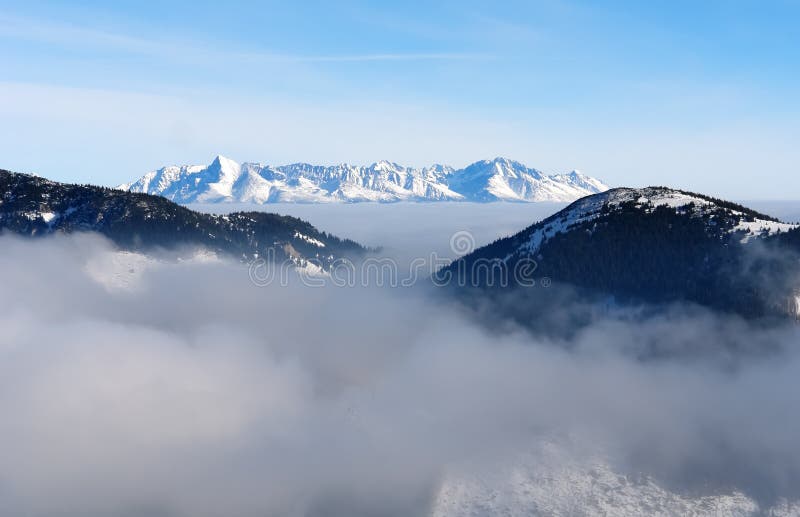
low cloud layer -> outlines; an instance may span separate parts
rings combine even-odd
[[[448,259],[458,258],[451,247],[451,238],[455,232],[468,231],[474,240],[473,245],[479,247],[490,243],[498,238],[514,234],[536,221],[544,219],[565,207],[568,203],[471,203],[467,202],[415,203],[400,202],[384,204],[370,203],[339,204],[297,204],[287,203],[260,205],[232,203],[202,204],[188,205],[192,209],[209,213],[227,213],[235,211],[259,210],[297,217],[308,221],[316,227],[337,235],[350,238],[368,247],[381,247],[381,256],[389,256],[405,264],[416,258],[429,259],[432,253]]]
[[[744,322],[686,310],[651,318],[602,318],[567,339],[537,337],[512,327],[492,331],[450,299],[419,290],[308,288],[301,285],[254,287],[243,265],[221,262],[155,265],[141,272],[122,271],[136,277],[136,289],[109,289],[89,273],[114,256],[107,243],[91,236],[32,241],[0,238],[0,458],[0,515],[114,516],[421,515],[429,513],[449,472],[464,468],[475,475],[546,440],[574,443],[573,456],[602,454],[619,473],[649,475],[678,493],[727,493],[736,488],[767,506],[780,497],[800,498],[800,417],[798,326],[758,329]],[[675,345],[664,357],[644,361],[636,351],[651,341]],[[692,347],[717,350],[697,359]],[[756,352],[729,347],[732,342],[751,345]]]

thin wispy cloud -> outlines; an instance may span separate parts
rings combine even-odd
[[[164,49],[164,45],[153,40],[107,31],[91,28],[18,16],[0,12],[0,38],[5,39],[63,45],[72,47],[85,46],[128,51],[142,53],[155,53]]]
[[[489,54],[469,53],[396,53],[392,54],[375,54],[353,55],[312,56],[292,55],[274,55],[269,57],[275,60],[280,60],[302,62],[353,62],[376,61],[413,61],[436,60],[462,60],[485,59],[492,59],[496,57]]]
[[[331,54],[311,55],[264,51],[254,51],[210,45],[186,38],[178,39],[143,37],[91,27],[35,19],[0,13],[0,38],[59,45],[68,48],[80,48],[91,51],[107,52],[111,50],[190,62],[204,61],[210,58],[228,61],[241,61],[251,63],[332,63],[365,62],[429,61],[492,59],[492,55],[482,53],[440,52],[396,52],[353,54]]]

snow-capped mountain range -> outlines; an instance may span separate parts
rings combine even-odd
[[[300,163],[278,166],[263,165],[258,163],[239,163],[218,155],[210,165],[169,166],[149,172],[136,181],[118,186],[121,190],[159,195],[178,203],[209,203],[232,202],[261,204],[283,202],[312,203],[339,202],[454,201],[570,202],[588,195],[606,191],[609,187],[600,181],[576,171],[567,174],[549,175],[515,161],[501,158],[476,162],[461,170],[438,164],[420,169],[406,167],[384,160],[368,166],[358,166],[346,164],[323,166]]]

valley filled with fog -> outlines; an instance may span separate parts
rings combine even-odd
[[[203,204],[193,204],[188,207],[203,212],[220,214],[244,210],[254,210],[272,212],[301,218],[326,231],[353,239],[366,246],[382,249],[380,255],[406,261],[411,258],[429,257],[432,252],[449,259],[457,258],[450,247],[450,239],[456,232],[467,231],[474,237],[476,246],[482,246],[498,238],[512,234],[536,221],[543,219],[565,207],[567,203],[445,203],[371,203],[281,204],[259,205],[231,203]]]
[[[450,248],[450,239],[455,232],[467,231],[475,238],[475,245],[479,247],[516,232],[563,209],[569,203],[468,203],[464,202],[424,203],[402,203],[354,203],[298,204],[284,203],[261,205],[234,203],[188,204],[189,208],[203,212],[218,214],[252,210],[277,213],[301,218],[326,231],[353,239],[366,246],[382,248],[382,255],[399,258],[426,257],[433,252],[450,259],[456,256]],[[745,202],[746,205],[785,221],[800,221],[799,202],[762,201],[758,202]]]
[[[639,515],[643,514],[796,515],[800,510],[800,421],[797,417],[800,327],[792,323],[764,326],[698,308],[677,306],[655,314],[639,311],[596,314],[573,333],[540,335],[504,318],[494,307],[471,306],[426,284],[414,289],[311,287],[292,277],[287,284],[253,285],[246,264],[200,253],[189,259],[116,251],[107,240],[95,235],[60,236],[35,240],[1,237],[0,280],[6,294],[0,303],[0,515],[130,516],[471,515]],[[531,204],[365,205],[277,205],[264,208],[307,219],[318,228],[357,240],[403,262],[433,252],[453,258],[450,239],[455,232],[469,230],[478,246],[515,232],[564,206]],[[541,291],[552,312],[565,317],[582,309],[572,299]],[[645,359],[638,351],[653,344],[662,353]]]

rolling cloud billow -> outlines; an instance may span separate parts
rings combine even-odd
[[[65,516],[456,515],[482,508],[487,515],[505,508],[518,515],[525,508],[563,515],[576,506],[591,514],[593,504],[619,504],[620,512],[654,510],[673,514],[707,507],[791,514],[800,495],[798,393],[794,387],[800,368],[796,345],[800,330],[793,324],[765,329],[739,319],[683,307],[654,317],[598,318],[571,337],[542,337],[512,326],[489,330],[472,311],[422,290],[308,288],[301,285],[254,287],[242,264],[225,262],[165,263],[137,269],[135,285],[125,289],[99,281],[105,269],[115,271],[121,256],[99,237],[79,235],[30,242],[3,236],[0,260],[0,483],[0,514]],[[645,361],[630,351],[653,340],[713,350],[699,359],[676,346],[671,355]],[[602,498],[587,487],[591,480],[611,487]],[[549,479],[550,493],[535,491],[535,480]],[[123,268],[122,274],[132,274],[137,265]]]

